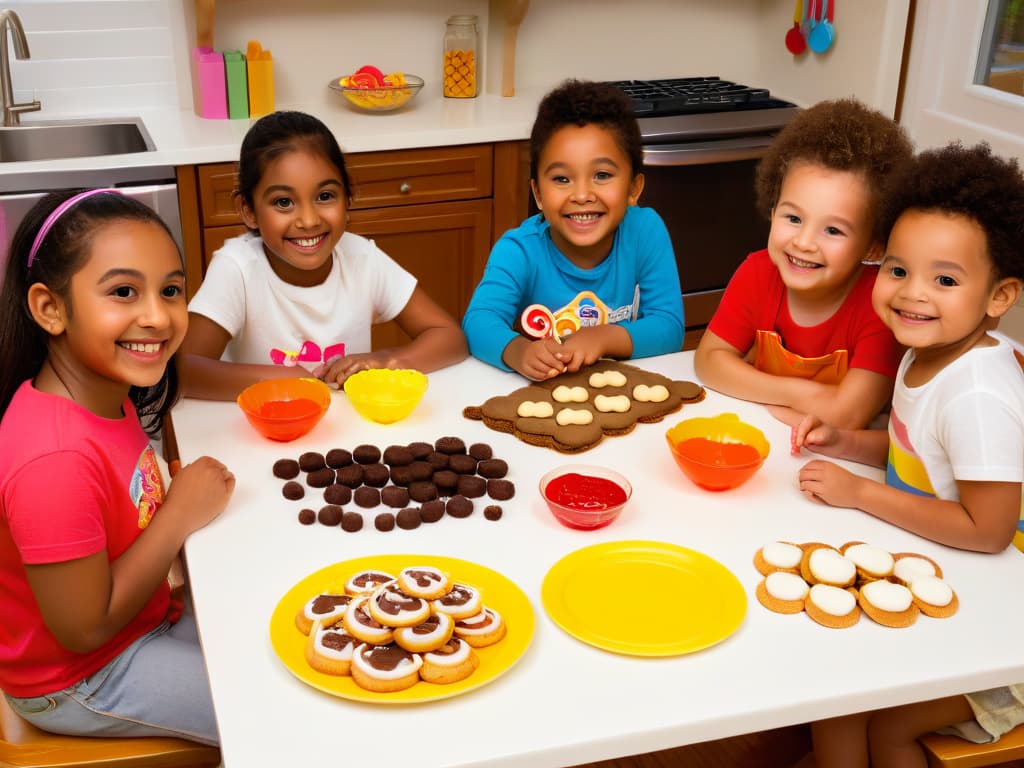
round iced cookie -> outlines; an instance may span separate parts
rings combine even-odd
[[[859,542],[852,542],[841,547],[842,554],[853,561],[857,569],[858,575],[862,580],[871,580],[885,578],[892,575],[895,561],[891,553],[878,547]]]
[[[391,627],[410,626],[423,622],[431,613],[430,602],[422,598],[411,596],[403,592],[397,581],[378,587],[371,595],[366,604],[367,609],[371,617],[380,623]]]
[[[860,590],[858,601],[864,612],[877,623],[892,627],[907,627],[915,622],[920,611],[914,603],[912,594],[907,587],[885,580],[877,580],[866,583]]]
[[[371,592],[379,586],[389,582],[394,581],[396,577],[386,572],[373,570],[363,570],[354,574],[349,578],[344,587],[347,594],[354,595]]]
[[[810,588],[804,603],[805,612],[811,619],[824,626],[835,628],[846,628],[855,625],[860,618],[861,610],[857,603],[856,595],[850,590],[824,584],[816,584]]]
[[[957,595],[947,583],[938,577],[925,575],[914,578],[909,587],[913,597],[914,602],[925,615],[935,618],[946,618],[956,613],[959,606]]]
[[[454,634],[472,646],[477,648],[492,645],[503,639],[507,632],[507,627],[501,615],[492,608],[484,607],[477,615],[456,620]]]
[[[856,579],[857,573],[856,567],[852,560],[845,557],[837,550],[828,546],[813,546],[805,550],[800,566],[800,574],[808,584],[824,583],[834,586],[845,587],[853,585]]]
[[[788,571],[792,573],[798,573],[803,551],[799,546],[788,542],[776,541],[765,545],[755,553],[754,560],[755,567],[764,577],[775,571]]]
[[[362,642],[378,645],[384,645],[391,642],[393,638],[393,627],[382,624],[372,617],[368,611],[369,595],[360,595],[353,600],[342,618],[342,625],[347,632]]]
[[[450,684],[469,677],[479,665],[479,658],[468,643],[459,638],[452,637],[450,640],[437,649],[422,654],[422,665],[420,669],[420,676],[424,681],[437,684]]]
[[[463,584],[455,583],[447,593],[432,601],[432,607],[435,612],[446,613],[456,620],[478,614],[483,606],[481,593],[475,587]]]
[[[444,645],[452,636],[454,629],[454,620],[448,615],[441,613],[431,615],[421,623],[417,625],[397,628],[394,633],[394,640],[398,645],[407,650],[420,653],[437,649]]]
[[[789,614],[798,613],[803,610],[805,597],[808,591],[808,585],[799,575],[785,571],[775,571],[767,575],[758,585],[755,593],[760,603],[770,610],[778,613]]]
[[[411,566],[401,570],[397,577],[397,583],[404,593],[410,596],[433,600],[449,592],[450,582],[448,575],[438,568],[430,566]]]
[[[365,689],[380,692],[391,692],[405,689],[410,687],[419,681],[419,671],[422,664],[421,657],[392,644],[377,646],[363,644],[355,649],[352,660],[351,675],[356,684]]]

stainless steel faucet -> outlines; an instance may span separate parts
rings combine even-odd
[[[20,113],[41,110],[41,105],[38,100],[17,104],[14,100],[10,66],[7,32],[10,28],[14,44],[15,54],[18,59],[30,59],[29,48],[21,21],[15,11],[10,9],[2,9],[0,13],[0,97],[2,97],[3,125],[7,127],[20,125]]]

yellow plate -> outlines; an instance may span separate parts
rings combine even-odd
[[[553,621],[573,637],[601,649],[635,656],[672,656],[697,651],[720,642],[738,629],[746,613],[746,596],[742,585],[730,571],[712,558],[691,549],[655,541],[617,541],[582,548],[564,557],[549,570],[542,584],[542,604]]]
[[[379,555],[343,561],[317,571],[294,585],[278,602],[270,620],[270,637],[275,653],[291,672],[308,685],[341,698],[374,703],[395,704],[425,702],[456,696],[491,682],[512,667],[527,649],[534,632],[535,619],[531,604],[520,588],[504,576],[486,567],[463,560],[439,556],[409,554],[405,555]],[[481,592],[484,604],[500,613],[507,625],[507,635],[498,643],[488,647],[474,649],[480,660],[479,668],[465,680],[445,685],[419,682],[403,691],[380,693],[359,688],[350,676],[335,676],[319,672],[308,665],[304,654],[307,637],[295,627],[295,615],[310,598],[322,592],[340,589],[353,574],[366,569],[382,570],[396,575],[402,568],[420,565],[433,566],[446,571],[453,580],[477,587]]]

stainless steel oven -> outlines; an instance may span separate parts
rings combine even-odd
[[[673,241],[683,294],[687,333],[686,348],[694,346],[707,325],[732,274],[749,252],[765,247],[769,223],[755,209],[754,170],[773,138],[799,111],[795,104],[773,97],[768,91],[710,77],[649,81],[620,81],[613,83],[631,96],[644,141],[644,171],[647,183],[640,203],[656,210],[665,221]]]

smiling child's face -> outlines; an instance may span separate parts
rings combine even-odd
[[[325,280],[332,266],[331,253],[345,231],[347,212],[345,187],[338,169],[322,154],[304,149],[297,149],[280,155],[268,163],[253,193],[253,206],[242,204],[242,217],[248,227],[259,230],[268,260],[275,273],[287,283],[300,286],[318,285]]]
[[[643,174],[634,176],[629,158],[610,131],[598,125],[590,124],[583,126],[568,125],[553,133],[539,155],[537,177],[531,182],[536,202],[550,227],[551,236],[556,246],[571,262],[583,268],[595,267],[610,253],[616,230],[623,219],[629,206],[636,203],[643,188]]]
[[[771,259],[789,291],[828,302],[843,298],[858,276],[861,261],[877,258],[881,254],[873,247],[872,236],[871,194],[866,181],[861,174],[834,170],[810,163],[799,163],[788,169],[782,184],[778,201],[772,212],[768,248]]]

